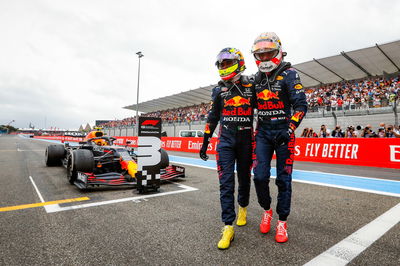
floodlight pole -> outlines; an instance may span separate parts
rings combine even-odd
[[[140,71],[140,58],[144,56],[141,51],[140,51],[136,53],[138,56],[138,75],[137,92],[137,98],[136,115],[136,131],[138,137],[139,131],[139,105],[138,107],[139,101],[139,89]]]
[[[6,127],[7,129],[7,133],[5,134],[9,134],[9,127],[11,124],[12,123],[16,121],[14,120],[13,120],[9,122]]]

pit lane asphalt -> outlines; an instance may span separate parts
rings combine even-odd
[[[191,265],[195,264],[218,265],[236,264],[241,265],[303,265],[373,220],[400,202],[400,198],[293,182],[292,212],[289,218],[289,242],[284,244],[274,243],[273,232],[262,236],[258,231],[258,225],[262,212],[257,202],[253,185],[248,213],[248,224],[244,227],[235,227],[236,237],[230,249],[221,251],[216,248],[221,229],[218,181],[216,171],[195,167],[186,166],[187,178],[178,183],[199,189],[195,191],[151,198],[145,201],[135,202],[131,201],[62,212],[48,213],[41,207],[0,213],[0,264],[4,265],[93,264],[120,265],[124,264],[139,265]],[[44,150],[48,143],[14,136],[0,136],[0,207],[40,202],[37,194],[28,177],[32,176],[45,201],[64,199],[87,196],[93,201],[124,198],[138,195],[131,189],[109,189],[83,192],[67,183],[64,168],[49,168],[44,166]],[[350,263],[354,265],[400,265],[400,225],[397,224]],[[397,170],[377,168],[330,165],[296,162],[295,169],[315,170],[379,178],[398,180],[400,175]],[[176,190],[176,186],[172,184],[162,185],[162,192]],[[276,187],[271,181],[271,186],[274,208],[276,203]],[[273,222],[277,219],[275,214]]]

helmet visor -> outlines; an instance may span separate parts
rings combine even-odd
[[[278,50],[279,48],[277,43],[270,40],[263,40],[254,44],[252,48],[252,53],[264,52],[274,50]]]
[[[223,52],[219,54],[218,54],[216,62],[217,67],[218,65],[218,64],[222,62],[224,60],[235,60],[239,59],[237,54],[235,54],[227,52]]]
[[[225,69],[230,67],[238,63],[238,61],[234,59],[226,59],[221,62],[217,62],[217,65],[218,69]]]
[[[269,61],[278,55],[279,51],[275,49],[268,51],[258,52],[254,53],[254,57],[258,60],[263,62],[268,61]]]
[[[228,76],[229,75],[236,71],[238,68],[238,63],[236,62],[235,64],[229,67],[223,69],[219,69],[219,75],[222,77]]]

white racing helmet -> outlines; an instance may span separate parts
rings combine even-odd
[[[256,63],[260,71],[263,72],[270,73],[280,65],[282,61],[285,54],[282,51],[282,47],[281,42],[278,36],[273,32],[266,32],[259,35],[255,40],[251,51],[255,58]]]

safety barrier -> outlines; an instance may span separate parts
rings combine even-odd
[[[400,169],[400,139],[391,138],[373,139],[356,138],[352,139],[336,138],[297,138],[294,147],[288,147],[293,149],[295,156],[295,161],[304,161],[324,163],[350,165],[354,165],[378,167],[393,168]],[[198,153],[202,145],[202,138],[173,138],[167,137],[163,139],[163,148],[168,150]],[[217,139],[212,138],[208,147],[208,154],[216,154]]]
[[[83,141],[84,138],[80,137],[62,136],[34,136],[34,138],[40,139],[57,140],[63,142],[78,142]]]
[[[293,149],[295,156],[295,161],[304,161],[324,163],[348,165],[353,165],[390,168],[400,169],[400,139],[394,138],[369,138],[371,139],[357,138],[348,139],[340,138],[297,138],[294,147],[289,147]],[[203,138],[162,137],[162,149],[175,151],[198,153],[202,145]],[[128,145],[133,147],[137,146],[137,137],[116,137],[117,139],[114,143],[118,145]],[[82,138],[66,137],[54,137],[47,136],[43,137],[34,137],[36,138],[58,140],[63,142],[68,141],[82,141]],[[216,154],[217,138],[212,138],[208,147],[208,154]]]

